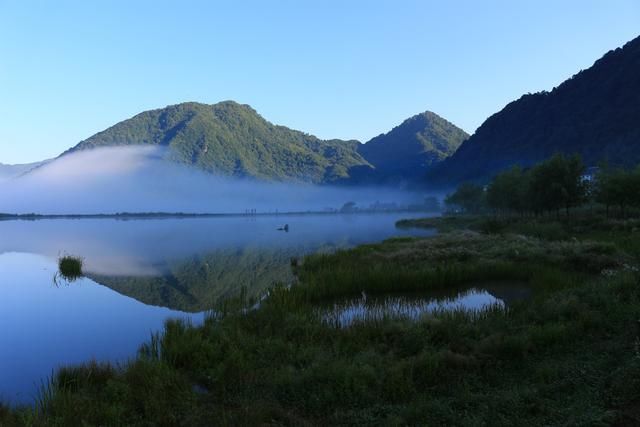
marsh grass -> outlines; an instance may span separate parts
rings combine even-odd
[[[521,305],[512,310],[493,308],[477,313],[456,310],[423,317],[413,322],[387,317],[354,324],[352,328],[336,330],[325,326],[315,317],[290,308],[289,290],[282,288],[259,310],[243,314],[232,313],[207,320],[203,326],[195,328],[183,321],[173,320],[141,350],[141,357],[121,370],[103,370],[90,365],[59,372],[53,397],[48,399],[46,418],[63,424],[81,419],[90,424],[169,424],[187,419],[187,424],[204,424],[224,419],[231,423],[319,424],[340,422],[386,422],[390,416],[401,424],[419,423],[470,424],[481,422],[504,426],[516,419],[551,423],[571,420],[585,399],[596,407],[582,421],[600,420],[607,409],[600,406],[600,390],[594,390],[592,383],[607,365],[599,358],[583,360],[593,342],[619,331],[612,349],[622,346],[630,336],[624,325],[635,317],[631,302],[638,302],[637,283],[624,274],[612,282],[599,279],[589,285],[554,290],[553,298],[538,299],[531,306]],[[625,365],[636,356],[631,352],[616,355],[620,375],[626,375]],[[574,372],[569,386],[566,375],[570,362],[578,362],[585,373]],[[621,389],[617,396],[623,403],[634,390]],[[532,412],[528,409],[532,398],[544,409]],[[523,390],[542,387],[536,395]],[[502,423],[491,419],[496,413],[501,417]],[[598,387],[608,390],[605,382],[598,382]],[[197,383],[200,393],[193,392]]]
[[[571,239],[588,239],[593,238],[609,240],[613,237],[640,232],[640,219],[626,219],[608,218],[601,214],[582,212],[571,216],[558,218],[554,216],[544,217],[498,216],[473,215],[433,217],[429,218],[401,220],[395,224],[400,228],[433,228],[443,233],[462,230],[472,230],[488,234],[517,234],[546,240],[555,241]]]
[[[186,321],[173,320],[141,350],[141,356],[121,369],[109,369],[88,365],[66,370],[57,375],[53,397],[48,401],[45,419],[62,425],[81,419],[88,424],[205,425],[225,420],[230,424],[294,424],[376,423],[468,425],[557,424],[597,424],[612,420],[613,408],[602,399],[603,394],[623,406],[633,401],[639,388],[620,377],[638,371],[637,357],[632,346],[637,334],[627,326],[634,322],[640,297],[635,276],[625,273],[613,279],[595,278],[579,286],[554,289],[547,296],[511,308],[491,307],[478,313],[461,310],[444,311],[409,321],[388,316],[355,323],[349,328],[332,328],[307,311],[290,310],[289,290],[282,288],[260,310],[208,319],[202,327],[193,327]]]
[[[296,274],[304,286],[293,287],[291,292],[302,301],[315,302],[338,297],[357,296],[364,290],[369,294],[384,294],[396,292],[415,292],[453,288],[484,281],[496,281],[533,282],[545,288],[574,285],[592,274],[599,274],[602,270],[620,268],[625,258],[613,245],[603,242],[560,241],[552,242],[521,236],[494,236],[465,232],[454,232],[443,236],[427,239],[390,240],[379,244],[362,246],[353,250],[339,251],[333,254],[317,254],[306,257],[302,268],[296,268]]]
[[[63,255],[58,260],[58,272],[62,278],[69,282],[72,282],[82,277],[83,275],[83,259],[79,257],[68,255]]]
[[[639,272],[623,266],[636,258],[620,246],[624,233],[586,224],[579,239],[552,239],[502,232],[495,234],[457,230],[430,239],[397,239],[330,254],[310,256],[293,266],[299,283],[294,286],[275,285],[257,309],[247,310],[247,298],[233,302],[196,327],[182,320],[167,321],[163,333],[153,335],[134,360],[118,368],[91,365],[67,368],[57,374],[33,425],[332,425],[336,424],[387,425],[608,425],[616,423],[639,424],[634,409],[640,393],[637,320],[640,295]],[[525,281],[534,289],[532,298],[507,307],[492,306],[480,311],[444,310],[409,319],[401,316],[375,316],[342,329],[328,325],[313,308],[328,300],[403,291],[422,292],[455,287],[484,280]],[[601,275],[604,268],[617,272],[612,275]]]
[[[5,425],[10,426],[17,425],[16,417],[15,417],[14,413],[9,406],[0,403],[0,425],[4,426]]]
[[[442,296],[429,295],[425,296],[413,295],[387,296],[379,298],[369,298],[365,296],[357,299],[348,299],[317,307],[315,311],[320,317],[323,323],[338,328],[350,327],[357,323],[365,323],[382,322],[390,320],[405,320],[418,321],[422,318],[428,316],[440,317],[445,312],[462,310],[476,315],[486,310],[491,310],[496,308],[505,309],[505,302],[480,289],[470,288],[456,293],[452,295]],[[464,300],[470,296],[475,297],[475,300]]]

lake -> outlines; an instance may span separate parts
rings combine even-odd
[[[291,280],[290,260],[318,251],[332,251],[397,236],[425,236],[435,233],[429,230],[395,228],[395,221],[417,215],[405,214],[238,216],[233,217],[144,219],[128,220],[106,219],[65,219],[26,221],[0,221],[0,401],[17,404],[33,402],[40,386],[59,366],[95,360],[121,363],[134,356],[140,345],[161,329],[165,320],[172,317],[188,318],[195,323],[202,322],[206,311],[224,299],[236,295],[244,287],[247,294],[257,296],[275,282]],[[83,257],[85,277],[71,283],[53,281],[57,271],[57,258],[66,254]],[[287,223],[289,231],[280,230]]]

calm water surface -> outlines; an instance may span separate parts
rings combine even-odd
[[[28,403],[33,400],[41,383],[59,366],[91,360],[122,362],[135,355],[137,348],[170,317],[186,317],[197,323],[203,320],[205,311],[221,300],[237,293],[243,285],[250,295],[257,295],[274,282],[290,280],[290,259],[319,251],[329,251],[397,236],[428,235],[434,231],[395,229],[395,220],[412,216],[407,214],[377,214],[373,215],[317,215],[137,220],[92,219],[70,220],[0,221],[0,400],[13,403]],[[83,257],[85,277],[73,283],[56,286],[53,279],[57,269],[57,258],[64,253]],[[285,224],[289,224],[289,232],[277,231]]]
[[[527,299],[531,293],[531,287],[525,282],[487,282],[470,284],[461,289],[433,290],[424,293],[378,296],[368,296],[363,292],[362,297],[343,300],[316,308],[325,323],[332,326],[343,328],[362,322],[378,321],[387,318],[417,320],[426,315],[451,311],[462,311],[476,313],[493,308],[503,309],[514,302]]]

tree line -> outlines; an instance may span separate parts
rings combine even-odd
[[[558,216],[563,212],[568,215],[573,208],[597,204],[602,205],[609,217],[612,206],[620,216],[625,217],[640,207],[640,166],[634,169],[611,168],[603,164],[594,175],[585,175],[586,169],[579,155],[567,156],[557,154],[549,159],[527,169],[515,166],[496,175],[488,185],[483,186],[472,183],[463,183],[451,194],[446,197],[445,202],[449,210],[475,214],[490,212],[503,215],[543,215],[554,214]]]

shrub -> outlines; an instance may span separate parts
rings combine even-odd
[[[58,262],[59,272],[61,276],[65,279],[69,281],[73,281],[78,279],[78,278],[82,277],[83,273],[82,269],[83,265],[83,258],[66,255],[59,258]]]

